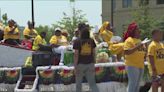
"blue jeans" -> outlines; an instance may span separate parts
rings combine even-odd
[[[139,88],[140,88],[139,84],[141,79],[143,75],[144,69],[137,68],[132,66],[127,66],[128,78],[128,92],[139,92]]]

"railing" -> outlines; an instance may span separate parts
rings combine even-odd
[[[125,67],[125,63],[123,62],[116,62],[112,63],[113,62],[109,63],[103,63],[95,64],[96,76],[95,74],[97,84],[101,92],[126,92],[128,78],[127,77],[127,73]],[[47,84],[47,88],[51,83],[53,90],[49,90],[50,91],[54,91],[59,92],[69,91],[71,92],[75,91],[75,78],[74,71],[73,73],[74,68],[72,65],[71,67],[65,66],[46,66],[44,67],[37,67],[36,72],[40,82],[39,83],[40,88],[46,87]],[[146,84],[145,83],[150,81],[149,78],[150,78],[147,67],[147,62],[145,62],[145,74],[143,78],[142,85]],[[86,80],[83,80],[83,86],[84,86],[83,90],[88,89],[89,91],[88,85],[86,85]],[[47,89],[50,89],[50,87],[46,89],[45,90],[41,89],[41,90],[39,88],[39,91],[44,91],[48,91]],[[121,88],[121,91],[117,91],[120,90]]]

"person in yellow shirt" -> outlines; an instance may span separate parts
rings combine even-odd
[[[106,21],[106,23],[105,21],[99,31],[99,34],[103,40],[103,41],[108,43],[109,44],[111,39],[113,35],[112,29],[110,23]]]
[[[56,53],[61,54],[60,62],[59,65],[63,65],[64,59],[64,54],[67,48],[68,44],[67,38],[64,36],[63,36],[60,28],[56,28],[55,31],[55,35],[52,36],[49,42],[53,48],[53,52]]]
[[[139,84],[143,74],[144,68],[144,59],[146,52],[145,48],[144,47],[142,42],[141,44],[140,35],[140,31],[137,24],[135,23],[131,23],[130,25],[129,23],[128,29],[124,37],[125,38],[126,38],[124,43],[124,47],[125,61],[127,71],[128,75],[128,92],[139,92]]]
[[[27,25],[28,23],[28,27],[25,28],[23,32],[23,34],[26,40],[27,39],[34,39],[38,34],[38,33],[34,28],[34,23],[33,23],[29,21],[28,21]]]
[[[156,29],[152,31],[152,36],[153,40],[150,44],[148,48],[149,64],[149,70],[152,77],[153,82],[152,83],[152,92],[158,92],[158,88],[160,85],[161,82],[161,92],[164,92],[164,46],[160,41],[162,40],[163,34],[159,29]]]
[[[46,32],[41,32],[39,36],[38,34],[37,38],[36,36],[33,42],[33,46],[32,49],[35,50],[39,50],[40,47],[46,45],[47,44],[45,40],[46,34]]]
[[[5,39],[4,43],[11,45],[19,45],[20,43],[20,39],[19,41],[20,35],[20,33],[17,27],[17,25],[15,21],[13,20],[9,20],[8,22],[8,26],[5,27],[4,32],[4,41]]]
[[[117,36],[113,36],[113,34],[111,26],[109,22],[107,20],[106,23],[105,21],[99,31],[99,34],[105,43],[106,42],[108,45],[112,55],[116,55],[117,57],[117,61],[120,61],[122,56],[123,56],[124,51],[123,48],[124,43],[119,41],[115,42],[111,41],[113,37],[114,38]]]

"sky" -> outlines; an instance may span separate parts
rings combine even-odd
[[[35,20],[36,26],[41,25],[46,25],[50,26],[58,21],[63,17],[63,12],[65,12],[70,15],[71,15],[71,5],[69,1],[70,0],[34,0],[35,18]],[[9,18],[16,20],[17,23],[22,26],[26,26],[28,20],[31,20],[31,0],[0,0],[0,4],[1,14],[7,13]],[[93,25],[100,25],[102,22],[101,13],[102,9],[101,0],[77,0],[75,3],[75,8],[78,9],[83,10],[83,13],[87,14],[86,15],[87,20],[88,18],[89,24]]]

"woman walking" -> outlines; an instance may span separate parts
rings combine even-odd
[[[80,38],[75,41],[73,47],[75,51],[74,58],[75,73],[76,77],[76,92],[82,92],[82,84],[83,78],[84,76],[87,80],[92,91],[93,92],[99,92],[98,88],[95,81],[95,69],[94,65],[95,61],[95,49],[96,45],[93,39],[90,38],[89,25],[84,24],[80,24],[79,26],[80,34]]]
[[[126,67],[128,74],[128,92],[139,92],[139,84],[143,74],[144,68],[144,59],[146,52],[145,48],[144,47],[142,42],[141,44],[140,36],[140,32],[139,28],[136,23],[131,23],[128,27],[128,29],[126,33],[125,32],[124,41],[125,39],[124,47],[125,61]]]

